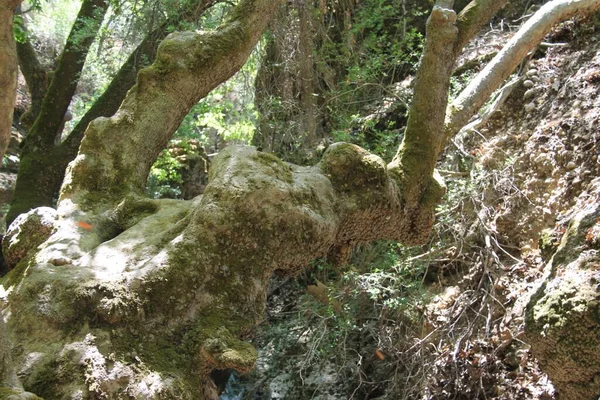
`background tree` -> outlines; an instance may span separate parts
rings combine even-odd
[[[256,359],[256,351],[241,338],[263,317],[267,282],[274,270],[294,275],[316,257],[326,255],[342,264],[353,246],[384,237],[412,245],[427,239],[444,187],[434,172],[436,159],[457,120],[489,96],[488,86],[447,107],[449,81],[455,59],[469,39],[505,2],[474,0],[457,16],[450,2],[438,0],[427,23],[427,35],[403,144],[390,164],[356,146],[342,143],[331,146],[316,167],[297,167],[249,147],[231,147],[221,153],[211,168],[211,180],[203,196],[190,202],[144,199],[143,194],[150,167],[192,105],[240,68],[262,34],[278,2],[269,0],[246,0],[239,3],[228,22],[212,33],[174,33],[161,42],[154,65],[140,71],[137,82],[113,117],[95,119],[87,129],[76,159],[70,166],[62,188],[58,206],[50,235],[31,245],[32,252],[14,256],[18,264],[2,282],[10,290],[8,335],[21,338],[14,355],[27,389],[52,399],[74,394],[82,397],[126,395],[147,398],[217,398],[210,372],[215,369],[250,370]],[[525,55],[538,44],[551,23],[576,13],[599,10],[599,0],[556,0],[545,5],[488,67],[482,82],[499,83],[509,75],[513,48]],[[27,222],[39,233],[40,218],[32,214],[20,226],[24,233]],[[5,254],[12,253],[10,231]]]
[[[9,224],[21,213],[40,206],[52,206],[58,194],[67,165],[75,156],[86,128],[93,119],[114,114],[125,97],[128,90],[134,85],[137,73],[143,67],[149,65],[155,57],[158,44],[172,30],[198,20],[203,13],[216,2],[209,0],[193,0],[181,2],[181,7],[151,29],[121,67],[106,89],[63,140],[61,138],[66,113],[74,95],[90,47],[97,35],[109,5],[107,1],[90,1],[83,2],[56,68],[50,75],[43,68],[30,41],[26,39],[18,44],[19,61],[32,97],[31,108],[21,117],[21,122],[28,131],[23,147],[15,192],[7,218]]]
[[[17,80],[16,53],[13,32],[13,21],[14,11],[21,2],[16,0],[14,1],[5,1],[0,4],[0,63],[2,66],[0,69],[0,98],[2,99],[0,105],[0,129],[0,157],[3,157],[9,142],[11,133],[10,129],[12,122],[12,110],[14,109]]]

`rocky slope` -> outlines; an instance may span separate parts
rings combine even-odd
[[[438,222],[429,247],[394,250],[400,255],[386,277],[356,273],[380,244],[357,253],[349,271],[339,277],[320,265],[310,278],[330,279],[323,297],[308,295],[294,301],[307,287],[307,277],[289,283],[275,282],[271,298],[270,318],[255,337],[262,360],[253,376],[231,378],[223,399],[528,399],[591,399],[600,395],[599,324],[600,273],[599,250],[600,158],[599,139],[600,37],[598,17],[568,20],[554,29],[547,40],[519,71],[520,80],[502,107],[482,126],[454,139],[440,165],[449,187],[448,199],[438,212]],[[467,57],[481,57],[481,49],[495,50],[511,33],[512,25],[503,23],[504,28],[483,33]],[[402,276],[421,276],[421,291],[411,291]],[[403,299],[409,306],[393,306],[393,300]]]

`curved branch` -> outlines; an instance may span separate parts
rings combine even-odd
[[[129,90],[135,83],[138,71],[150,62],[154,61],[159,43],[168,35],[170,27],[180,22],[170,19],[161,24],[146,36],[122,66],[107,88],[86,113],[69,134],[62,145],[66,147],[67,159],[66,163],[70,162],[76,155],[85,131],[90,122],[99,117],[108,117],[113,115],[118,109]],[[181,12],[184,21],[195,21],[209,8],[217,1],[213,0],[196,0],[188,2]]]
[[[118,109],[130,88],[134,85],[138,71],[154,60],[159,43],[166,37],[170,26],[175,26],[182,21],[188,21],[197,20],[204,11],[214,4],[215,0],[195,0],[186,3],[176,17],[165,21],[147,35],[122,66],[105,91],[94,103],[62,143],[44,148],[25,149],[22,155],[15,193],[7,218],[10,224],[18,215],[36,207],[52,205],[60,189],[67,166],[75,157],[86,129],[90,122],[99,117],[108,117],[113,115]],[[36,111],[35,98],[31,110]],[[34,94],[33,86],[29,84],[30,90]]]
[[[279,0],[245,0],[240,2],[227,23],[211,33],[184,32],[171,34],[159,46],[157,58],[153,65],[140,71],[136,84],[129,93],[115,116],[108,118],[99,118],[90,124],[81,145],[79,154],[68,170],[60,199],[71,196],[74,192],[81,191],[94,193],[117,194],[127,191],[142,192],[145,186],[148,173],[152,164],[191,107],[212,90],[239,70],[260,38]]]
[[[452,104],[448,107],[444,132],[444,141],[446,141],[460,130],[498,87],[517,67],[530,51],[539,45],[547,33],[555,24],[564,19],[569,18],[578,13],[587,13],[600,10],[600,0],[555,0],[546,4],[527,21],[523,26],[509,41],[493,60],[476,76]]]

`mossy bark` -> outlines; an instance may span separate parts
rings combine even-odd
[[[108,0],[85,0],[82,4],[62,54],[59,60],[41,106],[40,112],[29,133],[26,140],[32,142],[35,147],[45,147],[53,145],[67,111],[81,74],[89,48],[96,36],[108,7]]]
[[[48,73],[41,64],[33,47],[28,37],[22,42],[17,44],[17,53],[20,67],[27,84],[31,97],[31,104],[29,109],[21,116],[19,121],[22,127],[26,129],[30,129],[40,112],[43,100],[48,87]]]
[[[150,167],[191,107],[218,85],[233,75],[243,64],[261,35],[273,10],[273,0],[263,0],[254,2],[244,2],[228,22],[214,32],[206,33],[186,32],[170,34],[160,45],[155,64],[140,71],[136,84],[129,93],[115,116],[108,118],[99,118],[90,124],[80,147],[79,155],[71,165],[72,170],[61,195],[64,199],[73,193],[94,192],[101,191],[117,195],[132,191],[139,193],[143,192]],[[259,16],[257,12],[265,13]]]
[[[22,153],[15,192],[10,207],[10,211],[7,217],[8,225],[21,214],[27,212],[37,207],[55,207],[57,196],[64,177],[64,172],[69,162],[68,154],[64,146],[52,146],[42,149],[38,148]]]
[[[410,107],[405,136],[397,154],[391,164],[398,172],[401,177],[405,195],[410,207],[418,208],[427,191],[439,184],[432,178],[438,155],[441,150],[441,137],[440,133],[444,123],[450,79],[455,60],[454,45],[458,32],[456,25],[457,14],[451,9],[435,5],[427,24],[427,37],[420,68],[415,79],[413,100]]]
[[[399,184],[381,159],[354,145],[339,143],[330,147],[317,167],[300,167],[282,162],[274,156],[256,151],[253,147],[228,147],[214,160],[205,194],[192,201],[146,200],[131,195],[117,204],[75,205],[69,198],[60,202],[55,232],[35,255],[25,255],[19,265],[26,264],[11,271],[3,281],[11,292],[8,299],[10,313],[9,330],[13,338],[20,337],[14,361],[22,373],[25,388],[50,399],[81,393],[86,399],[101,396],[116,398],[118,392],[136,398],[217,398],[209,373],[214,369],[251,370],[257,357],[254,348],[239,339],[264,317],[267,283],[272,273],[296,274],[317,257],[328,256],[342,262],[354,245],[382,238],[413,244],[424,241],[433,221],[434,206],[420,208],[420,214],[406,214]],[[155,389],[145,387],[148,377],[153,377]]]
[[[257,353],[241,339],[263,317],[267,282],[273,271],[294,275],[317,257],[327,256],[343,264],[354,245],[378,239],[389,239],[413,245],[425,241],[433,224],[434,210],[444,191],[433,171],[442,140],[443,118],[434,118],[437,129],[424,120],[426,110],[444,110],[447,83],[453,55],[438,45],[456,41],[455,12],[439,6],[434,12],[428,36],[440,42],[427,45],[418,90],[428,90],[427,81],[436,85],[430,105],[425,95],[415,103],[410,137],[391,165],[355,145],[341,143],[330,146],[317,166],[300,168],[250,147],[232,147],[222,151],[213,163],[205,193],[191,201],[149,200],[141,197],[150,167],[188,110],[202,97],[240,68],[262,33],[279,2],[275,0],[242,0],[228,22],[213,33],[174,33],[161,43],[155,63],[139,73],[137,81],[114,117],[97,119],[88,127],[78,155],[69,168],[58,204],[58,215],[53,233],[39,248],[24,256],[3,281],[7,296],[8,332],[13,344],[14,361],[22,375],[24,387],[48,398],[79,398],[216,399],[218,394],[209,374],[214,369],[251,370]],[[426,70],[428,57],[439,58],[440,76]]]

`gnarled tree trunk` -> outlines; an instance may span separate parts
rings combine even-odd
[[[1,284],[10,290],[7,300],[8,334],[13,341],[13,355],[25,388],[48,398],[73,397],[215,399],[218,393],[209,373],[215,369],[250,370],[256,360],[256,351],[241,339],[264,315],[266,283],[275,270],[294,275],[316,257],[329,256],[342,264],[353,245],[383,238],[413,244],[426,240],[433,222],[434,208],[443,195],[443,185],[433,177],[434,162],[442,146],[447,82],[464,31],[476,31],[455,25],[457,17],[446,2],[439,2],[428,22],[428,39],[415,90],[430,90],[429,103],[426,96],[414,103],[405,144],[390,164],[356,146],[343,143],[332,145],[315,167],[297,167],[250,147],[230,147],[214,160],[204,195],[191,201],[144,199],[142,195],[150,166],[189,109],[202,97],[240,68],[263,32],[279,1],[275,0],[242,0],[228,22],[213,33],[174,33],[161,43],[154,65],[141,71],[137,82],[114,117],[94,120],[87,130],[76,159],[70,165],[62,190],[52,232],[38,249],[36,240]],[[11,227],[5,245],[9,250],[18,243],[20,226],[36,232],[41,219],[32,217]],[[485,19],[475,12],[467,17],[474,25]],[[424,121],[426,112],[439,112],[443,115]],[[431,61],[441,69],[438,77],[429,67]],[[491,13],[490,8],[479,8],[480,13]],[[441,43],[452,51],[438,48]]]

